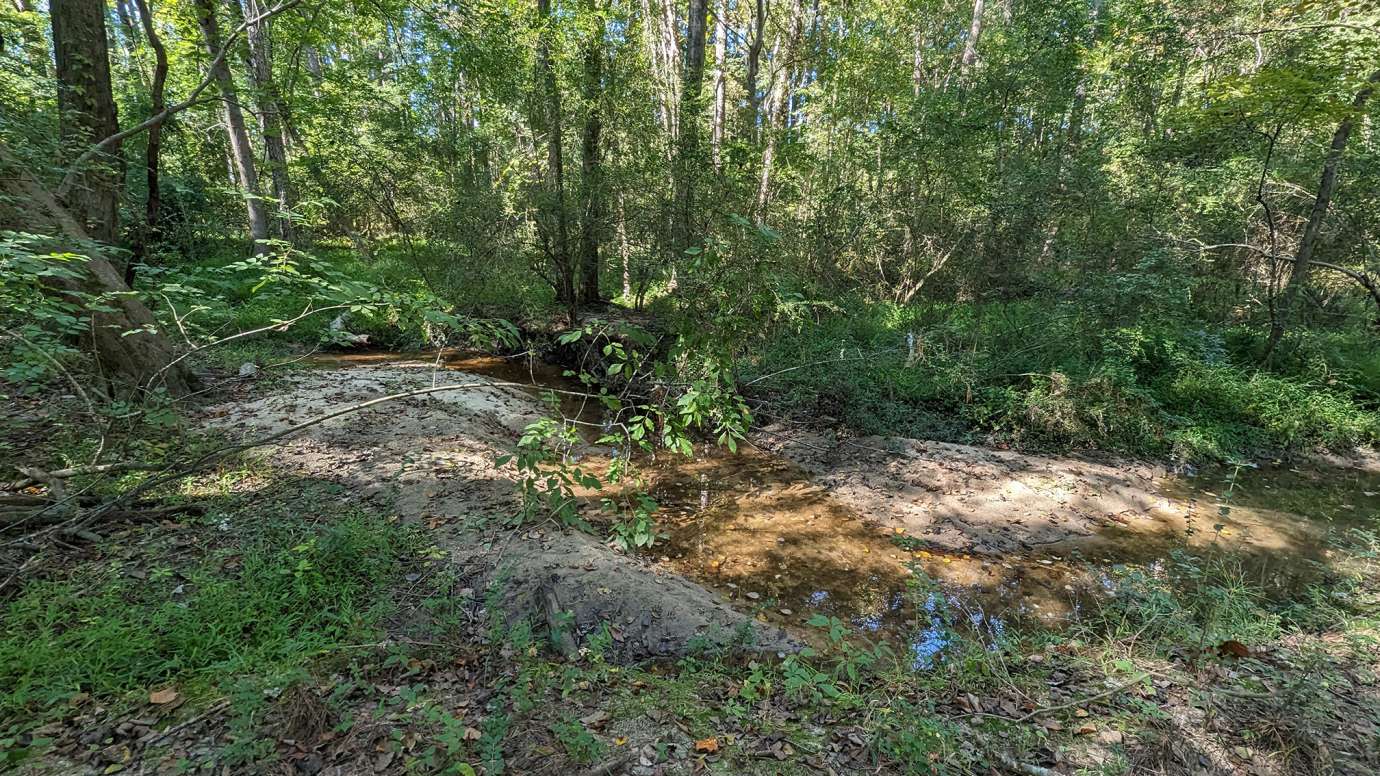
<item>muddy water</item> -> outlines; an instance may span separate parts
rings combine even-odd
[[[1108,591],[1108,569],[1122,563],[1152,563],[1176,550],[1233,559],[1247,573],[1283,595],[1318,573],[1329,557],[1328,543],[1354,527],[1380,529],[1380,467],[1343,464],[1296,469],[1283,465],[1209,469],[1190,477],[1165,477],[1154,482],[1155,502],[1143,515],[1109,521],[1094,533],[1019,554],[946,552],[846,506],[788,461],[748,445],[735,455],[709,446],[699,449],[694,460],[664,455],[644,465],[650,492],[661,508],[657,518],[666,536],[648,555],[650,559],[696,580],[768,621],[799,627],[816,613],[838,618],[860,631],[899,640],[923,666],[944,648],[948,636],[942,620],[962,622],[979,634],[998,635],[1012,621],[1058,624],[1070,620]],[[581,390],[559,367],[523,359],[378,353],[331,357],[323,365],[423,362],[529,385],[535,395],[544,387]],[[578,397],[546,397],[587,430],[599,427],[599,407]]]
[[[1326,467],[1303,471],[1281,467],[1208,470],[1191,478],[1168,477],[1156,482],[1161,497],[1145,520],[1109,524],[1096,534],[1020,554],[958,553],[941,551],[846,508],[789,463],[750,448],[736,456],[713,450],[693,461],[656,467],[651,486],[670,536],[660,551],[664,562],[738,600],[761,605],[772,618],[800,623],[816,612],[837,617],[864,631],[933,637],[938,631],[928,626],[941,603],[951,619],[985,632],[1000,632],[1009,621],[1055,625],[1069,621],[1110,591],[1108,570],[1120,564],[1152,564],[1179,550],[1198,556],[1228,559],[1250,578],[1283,597],[1318,575],[1330,557],[1329,544],[1353,528],[1380,529],[1380,471]]]

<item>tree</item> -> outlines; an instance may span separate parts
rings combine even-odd
[[[271,44],[269,9],[262,0],[245,0],[242,10],[238,0],[231,0],[232,8],[242,16],[247,32],[249,74],[260,124],[266,162],[279,214],[274,220],[277,236],[288,242],[294,242],[294,229],[290,214],[295,204],[295,197],[288,169],[286,148],[284,140],[284,112],[282,100],[274,78]]]
[[[764,140],[759,182],[754,211],[764,218],[770,194],[771,180],[780,131],[784,126],[788,107],[790,103],[796,56],[803,28],[802,6],[800,0],[791,0],[789,26],[784,45],[780,52],[780,60],[772,58],[777,69],[773,79],[773,88],[768,96],[762,131]]]
[[[602,121],[603,53],[604,23],[593,0],[585,0],[585,10],[597,23],[589,35],[584,52],[582,96],[585,113],[581,150],[581,197],[582,201],[580,247],[581,281],[580,296],[583,302],[597,304],[600,300],[601,245],[605,218],[604,194],[602,188]]]
[[[1272,321],[1264,358],[1269,361],[1283,336],[1288,319],[1293,315],[1297,300],[1310,275],[1323,224],[1336,189],[1340,163],[1353,129],[1354,121],[1361,115],[1380,81],[1380,70],[1375,70],[1353,98],[1350,109],[1337,126],[1332,136],[1317,191],[1294,256],[1289,276]]]
[[[0,140],[0,167],[3,193],[29,204],[25,228],[52,234],[68,248],[86,254],[83,271],[76,275],[54,274],[54,285],[63,292],[90,305],[90,346],[100,368],[97,374],[103,374],[120,390],[112,392],[141,398],[146,390],[161,389],[175,397],[187,395],[197,388],[198,380],[184,362],[177,362],[173,346],[158,330],[152,314],[130,291],[99,245],[93,245],[77,219],[50,194],[15,157],[4,142]]]
[[[204,45],[212,59],[211,74],[220,92],[231,156],[240,187],[244,194],[250,236],[256,253],[266,251],[269,237],[268,219],[260,192],[256,163],[234,81],[225,58],[221,56],[223,49],[214,0],[194,0],[197,20],[202,33]]]
[[[120,132],[111,83],[103,0],[52,0],[50,8],[59,91],[60,132],[64,149],[82,149]],[[87,165],[64,198],[65,205],[87,235],[100,242],[115,243],[119,230],[119,191],[124,168],[120,147],[118,143],[106,148],[98,163]]]
[[[133,287],[138,266],[145,260],[150,243],[159,241],[160,235],[160,222],[162,205],[160,172],[162,137],[162,121],[148,128],[145,159],[146,190],[144,223],[134,234],[130,259],[126,266],[123,280],[127,286]],[[152,15],[147,0],[134,0],[144,34],[155,54],[155,68],[150,91],[151,111],[154,116],[160,116],[166,108],[165,87],[168,71],[168,59],[165,47],[153,23]]]
[[[708,0],[689,0],[680,104],[679,132],[676,162],[675,206],[676,224],[674,247],[678,255],[698,244],[695,211],[695,190],[700,154],[702,100]]]
[[[545,134],[547,165],[545,173],[546,183],[544,214],[539,223],[544,225],[542,237],[545,249],[556,273],[556,299],[565,304],[569,320],[572,325],[578,320],[578,300],[575,279],[576,268],[570,248],[568,217],[566,204],[563,151],[564,138],[561,95],[556,76],[551,45],[552,21],[550,0],[537,0],[537,14],[539,25],[537,68],[541,106],[533,114],[534,129]]]

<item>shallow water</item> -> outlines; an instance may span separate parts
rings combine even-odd
[[[1304,469],[1276,463],[1261,467],[1209,468],[1191,477],[1165,477],[1154,481],[1155,504],[1144,515],[1109,521],[1093,534],[1020,554],[944,552],[843,505],[792,463],[747,444],[736,455],[708,445],[698,448],[695,460],[663,454],[644,465],[650,492],[661,508],[657,518],[666,537],[647,553],[648,558],[696,580],[767,621],[799,627],[816,613],[837,618],[863,633],[900,640],[919,669],[940,655],[952,634],[945,623],[957,622],[979,636],[998,637],[1011,621],[1056,625],[1070,621],[1113,589],[1107,572],[1121,564],[1152,564],[1175,551],[1233,560],[1251,577],[1282,598],[1322,572],[1330,556],[1329,543],[1353,528],[1380,529],[1380,466],[1315,463]],[[545,388],[582,390],[561,368],[524,358],[466,357],[459,355],[368,353],[318,358],[322,365],[425,363],[529,385],[536,396]],[[548,397],[566,417],[580,421],[588,442],[597,436],[600,406],[576,396]]]

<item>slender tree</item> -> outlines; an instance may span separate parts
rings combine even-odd
[[[220,92],[229,142],[230,153],[239,185],[244,194],[250,235],[256,253],[266,251],[269,238],[268,218],[260,192],[256,163],[235,85],[226,58],[221,56],[222,44],[214,0],[194,0],[198,24],[201,30],[205,47],[212,59],[211,74]]]
[[[700,153],[702,100],[708,0],[689,0],[680,109],[678,148],[676,163],[676,230],[674,244],[677,255],[698,243],[695,207],[695,188],[701,162]]]
[[[585,11],[598,22],[586,42],[584,53],[582,95],[585,113],[581,147],[581,196],[582,202],[580,244],[581,286],[580,296],[584,303],[598,303],[600,299],[601,247],[605,217],[604,195],[602,183],[602,108],[604,23],[594,0],[585,0]]]
[[[158,242],[161,236],[160,224],[162,203],[160,173],[162,133],[162,120],[148,128],[145,161],[146,192],[144,224],[135,233],[131,250],[131,258],[126,267],[124,276],[125,284],[133,287],[138,266],[146,260],[149,244]],[[134,0],[144,34],[155,54],[155,67],[150,91],[151,109],[154,116],[160,116],[166,107],[165,98],[165,87],[168,70],[168,59],[166,49],[155,27],[147,0]]]
[[[1375,70],[1353,98],[1350,110],[1337,126],[1332,136],[1316,195],[1297,247],[1288,278],[1273,319],[1265,352],[1266,361],[1272,357],[1284,333],[1288,320],[1293,316],[1298,298],[1310,275],[1323,224],[1336,190],[1340,163],[1357,118],[1361,116],[1380,81],[1380,70]]]
[[[294,229],[290,215],[295,204],[295,196],[289,173],[286,148],[284,140],[284,115],[283,102],[274,77],[270,27],[271,21],[267,14],[268,8],[262,0],[245,0],[242,9],[238,0],[231,0],[232,7],[243,16],[247,31],[248,70],[263,141],[265,162],[269,172],[274,198],[277,203],[278,216],[273,221],[277,235],[287,242],[295,241]]]
[[[568,217],[566,203],[563,148],[564,140],[561,94],[556,76],[551,47],[552,19],[550,0],[536,0],[537,16],[540,28],[537,57],[537,77],[542,105],[534,113],[537,131],[544,132],[547,158],[544,217],[546,250],[556,273],[556,298],[565,304],[572,326],[578,319],[578,300],[575,282],[575,265],[570,246]]]

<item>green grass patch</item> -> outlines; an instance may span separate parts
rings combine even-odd
[[[68,579],[33,582],[0,610],[0,700],[0,719],[42,712],[82,692],[107,703],[170,683],[211,686],[246,675],[267,674],[300,666],[340,644],[372,638],[391,606],[389,587],[401,571],[403,559],[415,549],[407,533],[376,518],[354,513],[325,528],[276,524],[184,568],[115,563],[85,567]]]

